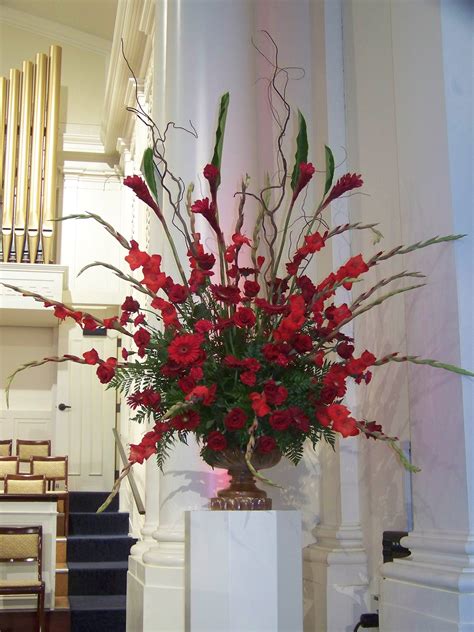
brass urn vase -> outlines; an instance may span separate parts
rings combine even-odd
[[[229,448],[221,451],[215,452],[205,460],[214,468],[227,469],[230,479],[229,487],[218,491],[216,496],[210,499],[209,506],[211,510],[271,510],[273,501],[268,497],[266,492],[256,486],[255,477],[249,469],[245,459],[245,454],[243,450]],[[281,453],[278,449],[270,452],[253,452],[251,462],[256,471],[272,467],[280,461]]]

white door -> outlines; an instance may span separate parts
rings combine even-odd
[[[96,367],[72,362],[65,362],[58,365],[57,391],[56,398],[57,403],[55,436],[56,454],[68,454],[69,468],[69,489],[73,491],[110,491],[113,485],[115,469],[115,448],[112,430],[115,426],[116,410],[116,395],[114,389],[106,389],[106,385],[101,384],[96,375]],[[66,353],[81,357],[84,352],[95,348],[100,358],[117,357],[117,338],[110,336],[84,336],[81,328],[64,323],[59,327],[59,355]],[[71,407],[60,411],[61,404]]]

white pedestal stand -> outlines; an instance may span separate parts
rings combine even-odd
[[[186,632],[302,632],[302,564],[301,517],[299,511],[186,511]]]

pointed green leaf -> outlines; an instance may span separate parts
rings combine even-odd
[[[326,177],[324,193],[324,197],[328,193],[331,187],[333,179],[335,167],[334,157],[331,149],[327,146],[325,146]]]
[[[218,168],[220,173],[223,148],[224,135],[227,115],[230,99],[230,94],[227,92],[221,97],[219,109],[218,122],[216,132],[216,137],[214,151],[211,164]],[[220,183],[220,175],[218,181],[218,186]]]
[[[308,152],[307,127],[305,119],[302,113],[298,109],[298,132],[296,144],[297,144],[295,158],[295,163],[292,174],[291,183],[291,187],[294,192],[299,178],[299,164],[307,162]]]
[[[153,151],[151,148],[147,148],[144,153],[141,166],[141,170],[144,177],[147,185],[155,200],[157,200],[157,189],[155,177],[154,173],[155,167],[153,157]]]

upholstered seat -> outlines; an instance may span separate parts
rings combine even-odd
[[[3,457],[7,456],[11,456],[12,452],[12,441],[11,439],[9,440],[0,440],[0,456]]]
[[[16,453],[22,462],[29,462],[31,457],[36,456],[51,456],[51,440],[22,440],[18,439],[16,442]]]
[[[23,562],[34,566],[36,577],[30,579],[20,578],[0,579],[0,595],[14,595],[37,594],[37,632],[45,631],[44,622],[44,608],[45,584],[42,578],[42,526],[22,527],[11,527],[0,527],[0,563],[2,567],[9,564]],[[13,574],[14,568],[8,570]]]
[[[64,535],[68,536],[69,508],[68,477],[68,456],[46,457],[35,456],[30,458],[30,473],[36,475],[45,475],[47,491],[51,492],[60,493],[64,508]],[[62,484],[63,488],[61,491],[57,489],[58,484]]]
[[[19,470],[19,461],[18,457],[12,456],[0,456],[0,479],[4,479],[6,475],[11,474],[18,474]]]
[[[46,494],[46,481],[44,475],[34,475],[24,474],[12,475],[6,474],[4,481],[4,490],[5,494]]]

